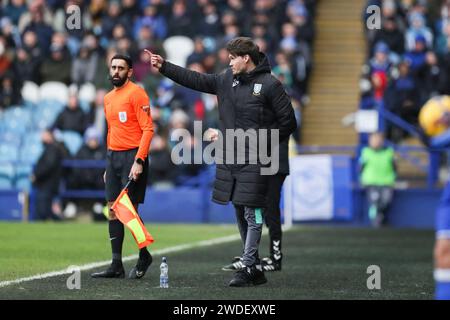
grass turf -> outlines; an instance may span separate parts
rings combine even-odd
[[[193,249],[168,255],[170,285],[169,289],[159,289],[159,256],[155,261],[144,278],[140,280],[120,279],[92,279],[88,276],[92,271],[82,272],[81,290],[67,290],[66,285],[67,275],[8,286],[0,289],[0,298],[17,299],[197,299],[360,299],[433,299],[432,250],[434,235],[432,231],[383,229],[379,230],[336,227],[297,226],[284,234],[283,251],[285,255],[281,272],[266,273],[268,283],[257,288],[228,288],[227,284],[233,273],[221,271],[220,267],[229,262],[230,258],[239,253],[241,246],[239,241],[202,248]],[[235,227],[199,226],[167,226],[158,226],[162,242],[163,237],[173,244],[180,244],[185,237],[184,232],[189,233],[191,238],[200,233],[218,236],[235,232]],[[381,290],[368,290],[366,284],[368,276],[366,272],[369,265],[378,265],[381,269]],[[87,262],[91,262],[109,258],[108,250],[102,242],[106,242],[106,235],[90,241],[100,241],[96,258]],[[54,253],[53,259],[61,255],[66,256],[67,264],[76,264],[74,260],[87,259],[86,253],[71,251],[71,254],[63,253]],[[267,235],[262,242],[262,255],[268,251]],[[134,261],[125,265],[127,272],[133,266]],[[105,232],[102,226],[91,226],[101,232]],[[10,261],[16,261],[14,252]],[[80,236],[79,241],[87,241]],[[47,226],[55,229],[60,226]],[[61,262],[52,260],[51,264]],[[34,246],[39,247],[38,241]],[[78,250],[84,246],[77,246]]]
[[[108,229],[107,223],[34,223],[30,224],[14,223],[0,223],[0,281],[10,280],[14,279],[66,268],[71,265],[78,265],[107,260],[111,258]],[[236,226],[226,225],[213,227],[205,225],[159,225],[147,224],[148,229],[155,239],[154,243],[149,247],[153,250],[160,249],[182,244],[224,236],[236,233]],[[123,256],[134,254],[138,252],[135,242],[130,232],[126,230],[125,240],[123,250]]]

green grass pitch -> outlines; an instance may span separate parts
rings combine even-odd
[[[67,275],[53,277],[0,287],[0,299],[210,299],[289,299],[432,299],[434,289],[432,255],[434,233],[430,230],[396,229],[382,229],[378,230],[342,227],[299,225],[284,233],[283,251],[284,255],[283,268],[281,272],[266,273],[269,283],[255,288],[231,288],[226,286],[233,273],[221,271],[221,266],[228,263],[232,257],[241,252],[240,240],[191,249],[179,252],[168,253],[170,289],[159,289],[159,265],[161,257],[157,256],[145,277],[139,280],[121,279],[92,279],[88,276],[93,270],[81,272],[81,290],[69,290],[66,286]],[[110,251],[106,224],[77,224],[73,223],[53,224],[30,224],[0,223],[0,282],[66,268],[70,265],[80,265],[110,259]],[[236,234],[238,229],[233,225],[194,225],[146,224],[157,241],[149,247],[152,251],[184,244]],[[381,289],[368,290],[367,285],[367,268],[372,264],[381,268]],[[124,250],[124,256],[137,253],[137,248],[128,230]],[[268,235],[264,235],[261,245],[261,256],[268,255]],[[130,270],[135,261],[125,263],[126,272]]]

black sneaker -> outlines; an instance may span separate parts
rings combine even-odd
[[[280,271],[281,269],[281,260],[275,260],[269,257],[264,257],[261,262],[263,270],[271,272],[272,271]]]
[[[130,279],[139,279],[143,277],[150,266],[153,260],[151,255],[149,252],[149,255],[144,258],[139,258],[135,267],[130,271],[129,276]]]
[[[232,261],[232,263],[223,267],[222,268],[223,271],[236,271],[240,270],[244,268],[244,266],[242,262],[242,258],[239,256],[235,256]]]
[[[263,271],[254,266],[250,267],[245,267],[235,273],[233,279],[230,281],[229,286],[234,287],[244,287],[260,285],[266,283],[267,281]]]
[[[99,272],[93,273],[91,275],[92,278],[124,278],[125,276],[125,271],[122,265],[118,266],[116,266],[110,265],[107,270]]]

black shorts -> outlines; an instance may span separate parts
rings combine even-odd
[[[115,201],[128,181],[131,168],[135,160],[135,158],[138,148],[122,151],[116,151],[108,150],[106,160],[106,199],[109,203]],[[143,171],[137,180],[131,183],[128,189],[128,194],[133,204],[134,203],[143,203],[144,201],[147,183],[148,171],[148,157],[144,162]]]

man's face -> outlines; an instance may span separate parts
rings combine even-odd
[[[132,73],[132,69],[129,68],[128,65],[125,60],[119,59],[115,59],[111,61],[110,71],[111,81],[114,86],[117,87],[121,87],[127,80],[127,79],[131,77]]]
[[[380,51],[375,53],[375,58],[379,63],[383,63],[386,62],[387,58],[387,56],[384,52],[380,52]]]
[[[249,58],[248,55],[240,56],[229,54],[229,56],[228,56],[230,60],[229,66],[231,67],[233,75],[241,74],[242,73],[246,72],[247,64]]]
[[[78,108],[78,99],[76,95],[70,95],[69,98],[68,103],[68,107],[72,110],[74,110]]]
[[[422,41],[416,41],[415,46],[415,50],[416,52],[420,52],[424,51],[425,47],[425,43]]]
[[[54,139],[52,134],[50,131],[44,130],[41,135],[41,139],[44,144],[50,144],[54,142]]]
[[[94,138],[92,138],[87,141],[87,146],[91,149],[93,150],[98,148],[99,144],[98,140]]]
[[[373,133],[375,134],[370,135],[369,140],[369,145],[374,149],[378,149],[382,147],[384,143],[384,139],[382,135],[378,133]]]

